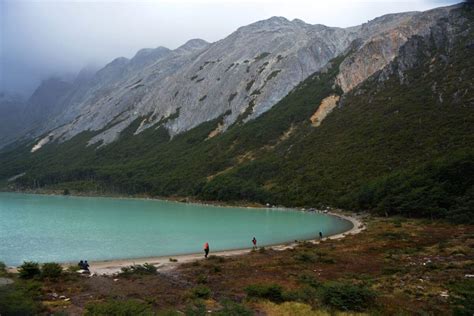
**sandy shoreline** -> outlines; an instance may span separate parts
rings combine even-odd
[[[173,256],[166,256],[130,259],[124,259],[100,261],[95,261],[89,262],[91,267],[90,268],[91,273],[101,275],[103,274],[110,275],[120,272],[122,267],[124,267],[136,264],[142,264],[146,263],[151,264],[157,267],[159,272],[164,273],[169,272],[176,268],[179,264],[204,259],[203,253],[196,253]],[[359,217],[354,215],[350,216],[329,212],[326,214],[334,216],[350,221],[353,225],[351,229],[345,232],[333,235],[323,238],[323,240],[332,239],[341,239],[348,235],[354,235],[359,233],[365,229],[365,226]],[[213,252],[209,255],[224,256],[234,256],[248,254],[253,248],[244,248],[246,249],[228,250]],[[295,242],[290,243],[265,246],[274,250],[283,250],[295,247],[299,243]],[[315,244],[319,243],[319,239],[306,240]],[[169,258],[177,259],[177,262],[171,262]],[[71,264],[64,264],[65,268]]]

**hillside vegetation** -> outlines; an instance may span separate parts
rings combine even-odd
[[[461,9],[463,17],[454,26],[445,21],[440,21],[439,30],[450,30],[452,36],[413,37],[402,49],[400,56],[386,69],[377,73],[346,95],[334,84],[339,65],[347,55],[336,58],[323,70],[309,77],[270,110],[245,124],[240,119],[224,133],[209,137],[223,118],[210,121],[171,139],[164,128],[150,128],[139,134],[133,135],[143,117],[138,119],[122,133],[118,141],[103,147],[87,146],[87,140],[100,132],[85,132],[64,143],[52,143],[31,155],[32,143],[25,143],[4,149],[0,156],[0,177],[9,188],[67,190],[81,192],[143,194],[154,196],[191,196],[206,200],[231,201],[243,200],[292,206],[312,206],[329,205],[350,209],[370,210],[379,214],[445,218],[460,222],[473,221],[469,211],[473,209],[474,139],[474,106],[473,81],[474,76],[473,11],[467,5]],[[341,96],[338,106],[327,116],[319,127],[314,127],[309,120],[323,100],[330,95]],[[27,174],[7,184],[6,179],[23,172]],[[413,61],[408,69],[401,69],[408,59]]]

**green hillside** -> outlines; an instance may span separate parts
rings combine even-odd
[[[244,123],[240,120],[225,133],[207,138],[223,118],[208,122],[171,139],[164,128],[151,128],[137,135],[132,135],[143,118],[137,119],[114,143],[101,147],[85,145],[96,132],[83,133],[62,144],[50,144],[31,155],[32,143],[22,144],[3,150],[0,155],[0,177],[5,185],[8,178],[21,173],[27,174],[8,184],[10,188],[31,189],[41,188],[103,193],[146,194],[153,196],[191,196],[207,200],[234,201],[243,200],[292,206],[311,206],[330,205],[350,209],[370,210],[381,214],[447,218],[457,221],[470,221],[469,212],[473,209],[474,139],[474,103],[473,80],[474,76],[473,11],[466,6],[462,9],[465,18],[449,28],[455,33],[449,37],[412,38],[405,51],[417,62],[410,70],[404,72],[403,83],[396,74],[381,82],[379,72],[350,93],[343,96],[339,105],[318,127],[313,127],[309,119],[323,99],[332,94],[342,95],[342,91],[333,83],[343,56],[337,58],[324,70],[309,77],[269,111],[254,120]],[[448,21],[442,21],[439,29],[448,28]]]

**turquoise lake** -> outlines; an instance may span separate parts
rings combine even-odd
[[[165,256],[201,252],[203,243],[209,242],[211,252],[221,250],[248,248],[252,247],[251,240],[255,235],[260,246],[282,243],[290,241],[316,238],[320,231],[326,236],[346,231],[353,226],[350,222],[336,217],[318,213],[311,213],[285,209],[259,209],[228,207],[221,207],[152,200],[36,195],[12,193],[0,193],[0,261],[16,266],[27,260],[42,262],[75,262],[82,259],[91,261],[101,260]]]

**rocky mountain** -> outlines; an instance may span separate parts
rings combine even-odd
[[[222,41],[211,44],[196,39],[175,50],[143,51],[130,60],[117,59],[96,73],[92,79],[83,83],[67,96],[69,109],[58,116],[56,124],[76,111],[71,122],[54,130],[40,140],[28,141],[0,153],[0,181],[15,178],[6,185],[15,188],[107,192],[161,196],[190,196],[211,200],[247,200],[296,206],[333,205],[344,208],[367,209],[384,214],[407,214],[411,216],[445,217],[458,221],[464,221],[474,193],[472,179],[474,138],[473,69],[474,13],[471,5],[461,5],[424,12],[388,15],[350,29],[335,29],[276,18],[243,27]],[[287,87],[290,91],[274,104],[269,101]],[[318,66],[323,57],[339,50],[322,66]],[[320,69],[303,79],[305,71],[312,67]],[[157,54],[158,61],[147,61],[146,55]],[[248,37],[263,41],[258,49]],[[332,37],[334,42],[319,43],[318,39]],[[222,55],[220,63],[212,58]],[[110,107],[116,99],[116,110]],[[218,105],[208,100],[221,100]]]
[[[33,130],[29,137],[44,135],[44,139],[37,139],[43,144],[53,140],[65,141],[84,131],[100,131],[88,144],[107,144],[117,139],[121,132],[139,117],[142,121],[135,134],[151,127],[164,126],[172,136],[179,134],[207,121],[223,116],[222,122],[210,136],[214,136],[224,131],[234,123],[244,123],[266,112],[298,84],[311,74],[320,69],[331,59],[348,50],[353,53],[343,62],[337,83],[346,93],[395,58],[400,47],[412,36],[426,34],[434,23],[448,14],[450,8],[441,8],[430,11],[393,14],[381,17],[359,26],[344,29],[309,24],[297,19],[290,21],[282,17],[275,17],[240,28],[224,39],[214,43],[195,39],[172,51],[162,47],[141,50],[131,59],[117,58],[86,80],[77,80],[73,86],[63,86],[59,96],[56,88],[51,87],[51,100],[55,101],[47,104],[53,111],[45,111],[43,102],[32,102],[32,112],[48,113],[49,118]]]

